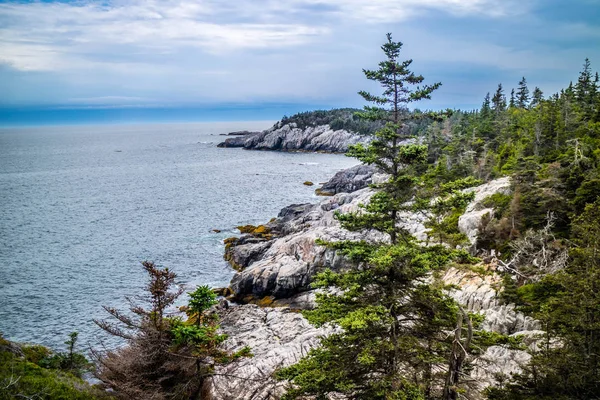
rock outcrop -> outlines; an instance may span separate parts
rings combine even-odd
[[[273,372],[279,368],[291,365],[307,354],[309,350],[317,345],[320,337],[332,331],[325,328],[316,329],[305,320],[301,314],[284,309],[262,308],[255,305],[232,306],[223,313],[221,323],[223,332],[229,335],[229,339],[226,343],[228,350],[237,351],[248,345],[254,356],[250,358],[242,358],[232,364],[217,369],[215,375],[207,384],[208,399],[217,400],[250,400],[275,399],[284,392],[285,383],[275,381],[272,377]]]
[[[233,260],[235,268],[241,270],[234,277],[230,285],[238,300],[242,300],[250,295],[255,297],[272,296],[276,298],[285,298],[306,290],[315,273],[325,268],[339,270],[348,266],[346,260],[334,251],[315,243],[317,239],[329,241],[350,240],[385,240],[384,236],[375,232],[350,232],[343,229],[334,217],[336,211],[344,213],[359,211],[359,204],[367,204],[374,191],[369,188],[365,188],[351,193],[339,193],[323,200],[317,204],[292,205],[283,209],[275,220],[266,225],[274,235],[274,239],[266,240],[245,235],[231,243],[227,251],[229,260]],[[485,213],[478,214],[483,200],[491,194],[509,190],[510,182],[507,178],[501,178],[472,189],[476,194],[475,199],[468,206],[465,215],[470,223],[458,227],[474,242],[481,218]],[[425,216],[421,214],[401,213],[399,222],[412,234],[420,240],[426,240]],[[382,178],[376,173],[371,179],[378,183]],[[488,208],[486,212],[494,211]]]
[[[506,304],[499,299],[497,289],[502,288],[502,278],[493,270],[494,265],[488,265],[485,274],[468,271],[462,271],[451,267],[442,278],[445,284],[454,285],[460,289],[451,291],[452,297],[460,304],[470,311],[479,313],[485,316],[482,328],[488,331],[492,331],[507,335],[518,334],[525,332],[536,331],[541,328],[539,322],[515,310],[514,304]]]
[[[504,194],[509,194],[511,190],[511,183],[509,177],[504,177],[489,182],[485,184],[472,189],[467,189],[467,191],[474,191],[475,195],[474,199],[467,207],[464,214],[459,218],[458,225],[459,230],[466,235],[472,244],[475,244],[476,239],[479,232],[479,226],[483,217],[487,214],[492,214],[494,210],[491,208],[486,208],[482,206],[483,200],[492,195],[497,193]]]
[[[343,257],[332,250],[315,243],[317,239],[333,241],[345,240],[374,239],[384,240],[383,236],[373,233],[351,232],[341,229],[339,222],[334,217],[334,211],[347,212],[357,211],[359,204],[367,202],[373,193],[370,189],[363,189],[352,193],[341,193],[326,199],[318,204],[297,206],[292,210],[286,207],[275,221],[267,224],[277,237],[267,242],[247,243],[247,237],[243,236],[229,248],[231,258],[244,269],[233,277],[230,286],[239,301],[250,295],[256,297],[273,296],[277,298],[286,298],[306,289],[315,273],[324,268],[339,270],[349,265]],[[260,253],[260,259],[256,260],[256,253]]]
[[[377,171],[375,168],[368,165],[360,164],[350,168],[340,171],[320,188],[316,190],[317,195],[331,196],[340,193],[350,193],[367,187],[372,181],[373,174]]]
[[[229,335],[227,345],[229,350],[238,350],[245,346],[251,347],[254,357],[241,359],[216,371],[217,375],[209,382],[207,390],[213,400],[227,400],[240,399],[249,400],[276,399],[285,391],[286,383],[274,380],[272,374],[279,368],[293,364],[319,343],[319,337],[331,333],[332,329],[312,327],[299,313],[291,311],[292,307],[284,302],[278,305],[285,308],[264,308],[249,304],[230,307],[223,314],[221,323],[223,331]],[[501,281],[500,277],[494,272],[494,266],[490,265],[484,275],[469,270],[449,269],[441,279],[448,285],[455,285],[459,288],[449,293],[468,310],[485,315],[484,329],[514,336],[525,336],[525,345],[535,345],[535,337],[540,334],[538,322],[514,310],[513,305],[505,305],[500,301],[496,289]],[[508,348],[503,346],[490,346],[478,359],[474,360],[474,368],[470,375],[474,381],[473,390],[477,392],[492,384],[499,373],[508,375],[519,370],[531,358],[527,352]],[[312,291],[293,296],[307,299],[311,297]],[[470,393],[472,398],[478,398],[477,393]]]
[[[343,153],[347,151],[349,146],[358,143],[368,143],[370,139],[369,137],[341,129],[337,130],[331,129],[329,125],[322,125],[300,129],[295,123],[285,124],[279,122],[271,128],[259,133],[229,138],[217,145],[220,147],[242,147],[245,149],[264,150],[287,151],[307,151],[337,153]]]
[[[543,333],[539,322],[515,310],[514,304],[507,304],[499,299],[499,291],[502,285],[502,279],[495,271],[495,264],[485,265],[485,273],[450,268],[442,278],[443,283],[459,288],[450,292],[451,296],[468,311],[479,313],[485,317],[482,325],[482,329],[506,335],[522,337],[524,346],[535,347],[539,336]],[[509,348],[505,346],[489,346],[482,355],[473,362],[474,367],[471,376],[477,384],[473,387],[477,391],[481,391],[486,387],[495,383],[495,379],[500,375],[508,376],[513,373],[517,373],[529,361],[531,356],[526,351]]]
[[[232,279],[230,287],[236,300],[244,302],[259,301],[270,306],[262,308],[252,304],[234,306],[227,310],[222,321],[222,330],[230,335],[229,348],[233,350],[249,345],[256,356],[249,359],[242,359],[218,371],[218,375],[211,381],[209,391],[215,400],[241,399],[252,400],[276,398],[284,391],[285,383],[272,380],[272,374],[277,368],[293,364],[310,349],[318,344],[319,337],[331,331],[313,328],[295,309],[311,308],[314,304],[314,292],[309,290],[309,285],[315,273],[324,268],[340,270],[352,267],[345,258],[334,251],[316,243],[316,238],[328,241],[351,240],[383,241],[387,238],[376,232],[350,232],[343,229],[334,217],[336,210],[343,213],[358,211],[360,204],[368,203],[374,191],[369,188],[356,189],[357,185],[331,185],[350,192],[338,192],[316,204],[298,204],[285,207],[274,220],[265,225],[273,236],[269,239],[245,235],[229,242],[228,257],[241,270]],[[501,301],[497,292],[501,286],[501,280],[493,264],[482,265],[486,272],[450,268],[441,279],[447,284],[457,287],[449,293],[469,311],[481,313],[485,316],[484,329],[504,334],[526,336],[528,345],[534,345],[540,323],[515,310],[514,306]],[[477,382],[477,391],[493,383],[496,373],[507,374],[519,371],[521,365],[529,360],[529,353],[500,346],[492,346],[475,362],[472,376]],[[460,229],[473,242],[476,238],[481,216],[494,210],[482,208],[483,200],[494,193],[508,193],[511,184],[508,178],[502,178],[471,189],[475,192],[475,199],[467,207]],[[423,215],[404,213],[399,220],[418,239],[425,240],[427,232]],[[361,176],[360,181],[378,182],[386,178],[375,173],[364,179],[356,166],[355,171],[344,174],[350,182],[356,176]]]

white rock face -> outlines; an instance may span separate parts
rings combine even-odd
[[[496,288],[501,288],[502,278],[494,272],[494,266],[488,266],[488,273],[482,276],[478,273],[450,268],[442,278],[445,284],[456,285],[459,289],[453,290],[449,293],[455,300],[469,311],[480,313],[486,317],[481,327],[485,330],[512,336],[522,336],[526,345],[532,347],[536,347],[536,337],[542,333],[540,323],[518,311],[513,304],[504,304],[500,301]],[[475,367],[471,375],[477,382],[477,386],[480,391],[495,383],[495,375],[500,374],[509,375],[520,371],[525,364],[530,360],[531,356],[525,351],[511,349],[501,346],[492,346],[487,348],[484,354],[474,362]]]
[[[386,241],[386,236],[376,232],[350,232],[343,229],[334,217],[336,211],[344,213],[360,211],[359,205],[368,203],[374,192],[368,188],[349,193],[340,193],[324,199],[319,204],[298,206],[297,213],[290,218],[274,222],[271,226],[284,234],[266,243],[262,242],[245,244],[232,250],[232,260],[246,268],[234,276],[230,286],[239,298],[252,294],[259,297],[270,295],[280,298],[285,298],[307,289],[312,277],[315,273],[328,267],[336,271],[348,266],[346,260],[335,252],[315,243],[317,239],[329,241],[356,240]],[[476,194],[474,201],[469,204],[466,213],[459,220],[459,228],[474,242],[482,215],[478,208],[483,200],[494,193],[506,193],[510,188],[509,178],[501,178],[472,189]],[[427,240],[427,229],[424,225],[425,218],[423,214],[401,213],[399,218],[404,227],[419,240]],[[376,173],[372,179],[377,182],[386,177]]]
[[[275,370],[295,363],[319,343],[319,337],[333,332],[325,328],[317,329],[309,324],[299,313],[283,308],[261,308],[255,305],[244,305],[233,307],[226,311],[221,323],[223,331],[231,336],[226,345],[229,350],[235,351],[245,346],[251,346],[254,357],[241,359],[230,365],[216,370],[218,375],[211,380],[207,388],[212,400],[230,400],[237,399],[250,400],[277,399],[285,390],[285,382],[276,382],[271,375]],[[525,344],[535,346],[535,336],[540,334],[538,322],[515,311],[513,305],[505,306],[499,300],[495,288],[502,280],[493,271],[483,277],[476,273],[450,268],[442,278],[445,284],[456,285],[461,288],[451,292],[452,296],[468,310],[485,314],[484,329],[506,334],[526,336]],[[493,383],[496,374],[509,374],[520,371],[521,367],[529,361],[530,357],[526,351],[513,350],[500,346],[491,346],[475,362],[471,377],[477,381],[477,389],[481,390]],[[308,298],[313,301],[311,291],[295,296]],[[472,398],[478,398],[477,393],[471,393]]]
[[[223,332],[230,335],[227,345],[228,350],[236,351],[248,345],[251,349],[254,357],[240,359],[234,363],[217,369],[216,374],[207,384],[205,391],[210,394],[207,398],[213,400],[252,400],[277,399],[284,391],[285,383],[275,381],[271,376],[276,369],[294,364],[319,342],[319,336],[326,335],[332,331],[324,328],[317,329],[312,326],[298,313],[283,309],[261,308],[255,305],[244,305],[231,307],[222,317],[221,325]]]
[[[471,189],[466,189],[467,192],[474,191],[475,195],[474,199],[467,207],[464,214],[459,218],[458,225],[459,230],[468,237],[471,244],[475,244],[478,233],[478,229],[482,219],[487,214],[492,214],[494,210],[491,208],[483,208],[482,203],[487,197],[497,193],[506,194],[510,194],[510,190],[511,183],[509,177],[503,177]]]
[[[306,291],[313,276],[318,270],[327,267],[337,270],[350,267],[346,259],[314,242],[318,238],[331,241],[359,239],[377,241],[387,240],[383,235],[373,232],[356,233],[343,230],[334,216],[334,211],[353,212],[360,210],[359,204],[366,204],[374,193],[368,188],[350,193],[339,193],[314,205],[294,205],[284,209],[277,220],[269,225],[282,235],[267,242],[244,244],[243,253],[237,253],[238,260],[247,267],[232,279],[231,288],[239,298],[252,294],[258,297],[274,295],[276,305],[293,308],[310,307],[314,302],[314,294]],[[215,377],[209,389],[213,399],[225,400],[232,399],[259,400],[278,397],[283,390],[283,383],[273,381],[270,376],[276,368],[294,363],[310,349],[318,344],[318,337],[328,332],[311,327],[300,314],[282,309],[262,308],[252,305],[232,307],[222,321],[223,330],[230,335],[230,349],[238,349],[245,345],[251,346],[255,357],[238,361],[220,372],[245,378]],[[485,314],[484,329],[506,334],[523,335],[532,338],[539,332],[539,323],[515,310],[513,305],[502,304],[496,292],[502,281],[491,265],[489,273],[483,275],[467,270],[449,269],[442,278],[444,282],[459,287],[450,294],[468,310]],[[480,389],[493,383],[494,374],[516,372],[530,358],[526,352],[507,349],[499,346],[491,346],[477,361],[471,376],[479,382]],[[475,200],[468,205],[466,214],[473,222],[462,231],[474,240],[479,223],[481,202],[493,193],[508,193],[510,186],[509,178],[502,178],[473,189],[476,193]],[[426,229],[423,224],[424,215],[403,214],[400,221],[418,238],[425,239]],[[376,174],[372,180],[384,179]]]
[[[445,283],[457,286],[461,289],[451,291],[452,297],[470,311],[477,312],[486,316],[482,327],[486,330],[508,335],[540,329],[539,322],[515,310],[513,304],[502,304],[495,289],[501,288],[502,281],[501,277],[491,270],[485,275],[469,271],[462,271],[451,267],[442,278]]]
[[[361,143],[367,144],[371,139],[367,136],[344,130],[332,130],[329,125],[322,125],[314,127],[308,127],[304,129],[297,128],[295,123],[282,125],[278,123],[271,128],[256,134],[227,139],[222,143],[218,147],[242,147],[246,149],[290,151],[318,151],[325,152],[342,153],[347,151],[350,145]]]

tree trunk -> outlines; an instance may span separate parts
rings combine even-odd
[[[458,400],[458,385],[460,381],[460,376],[462,368],[468,354],[473,333],[472,330],[472,323],[466,312],[459,305],[460,315],[457,321],[453,343],[448,365],[448,369],[442,397],[443,400]],[[465,338],[464,345],[461,341],[462,337],[462,329],[463,321],[467,322],[467,337]]]

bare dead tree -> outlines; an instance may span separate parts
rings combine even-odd
[[[462,377],[462,370],[465,362],[470,352],[471,342],[473,338],[473,328],[471,320],[469,316],[463,308],[459,305],[460,316],[457,320],[457,324],[454,333],[454,339],[452,343],[452,347],[448,363],[448,368],[442,396],[442,400],[457,400],[459,395],[458,386]],[[466,338],[462,339],[463,331],[463,323],[467,324]]]
[[[511,242],[512,256],[508,261],[496,260],[501,269],[514,275],[522,282],[531,282],[536,281],[547,274],[556,272],[562,269],[566,266],[568,258],[568,253],[567,249],[560,245],[552,231],[556,218],[553,212],[549,211],[546,218],[546,225],[542,229],[537,231],[531,230],[527,231],[524,236]]]

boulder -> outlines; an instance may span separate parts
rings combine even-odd
[[[359,164],[351,168],[340,171],[320,188],[316,192],[318,195],[331,196],[341,192],[350,193],[365,188],[372,182],[372,177],[376,170],[375,167],[363,164]]]

